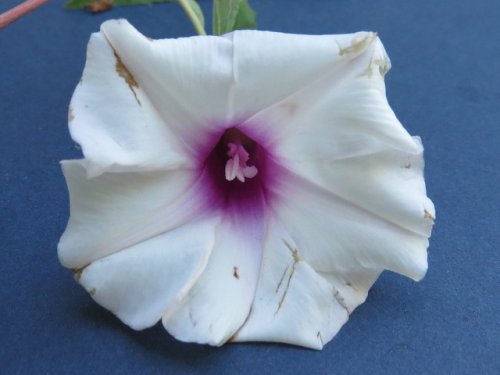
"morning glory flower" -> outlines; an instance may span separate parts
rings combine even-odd
[[[95,300],[133,329],[145,329],[161,321],[168,332],[181,341],[221,345],[229,341],[266,341],[287,343],[318,349],[333,338],[355,308],[366,299],[368,291],[383,270],[390,270],[419,281],[427,270],[427,248],[434,217],[433,203],[427,198],[423,174],[423,149],[419,139],[408,135],[389,106],[385,95],[384,76],[391,66],[380,39],[372,32],[338,35],[309,36],[256,31],[237,31],[221,36],[202,36],[154,41],[142,35],[125,20],[108,21],[90,38],[85,69],[72,99],[69,114],[69,126],[72,137],[81,147],[85,158],[61,162],[70,192],[70,220],[57,248],[63,265],[74,270],[77,279]]]

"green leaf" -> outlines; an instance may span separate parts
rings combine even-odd
[[[93,1],[91,0],[70,0],[65,4],[65,8],[68,9],[82,9],[86,6],[90,4]]]
[[[247,29],[255,29],[257,25],[256,24],[256,14],[254,10],[250,6],[247,0],[242,0],[236,19],[235,23],[232,30]]]
[[[172,2],[176,0],[113,0],[112,3],[113,6],[136,5],[140,5],[156,3]],[[82,9],[91,5],[94,0],[69,0],[65,5],[65,9]]]
[[[232,27],[234,26],[239,7],[242,1],[243,0],[214,0],[213,5],[213,35],[220,35],[232,31]]]
[[[214,0],[213,13],[213,31],[214,35],[219,35],[230,32],[237,29],[252,28],[256,28],[255,13],[249,5],[247,0]]]

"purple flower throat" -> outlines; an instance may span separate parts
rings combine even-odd
[[[225,129],[218,137],[213,138],[218,140],[214,147],[199,157],[200,163],[200,171],[204,179],[202,185],[209,190],[204,192],[210,196],[211,205],[224,209],[244,209],[250,206],[260,206],[264,200],[269,201],[269,185],[272,181],[270,170],[276,166],[269,154],[257,141],[249,137],[238,128],[233,126]]]

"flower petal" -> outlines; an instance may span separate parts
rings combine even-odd
[[[74,160],[61,162],[70,193],[70,219],[58,245],[58,252],[61,263],[68,268],[81,268],[95,260],[184,224],[202,212],[204,206],[203,197],[199,194],[193,194],[196,185],[191,171],[181,170],[139,173],[106,173],[91,179],[87,178],[86,162],[82,160]]]
[[[191,290],[180,308],[174,313],[163,318],[163,323],[166,329],[179,340],[189,342],[206,343],[212,345],[222,345],[241,327],[249,313],[256,287],[261,261],[261,253],[264,229],[263,224],[262,213],[257,210],[252,213],[253,217],[233,215],[226,216],[217,231],[215,245],[207,267],[195,286]]]
[[[353,35],[352,46],[363,45],[356,50],[360,54],[345,53],[340,63],[332,65],[329,71],[299,91],[255,115],[240,126],[241,130],[253,138],[263,142],[266,148],[273,149],[276,155],[284,160],[296,161],[341,159],[358,155],[366,155],[389,147],[393,149],[415,154],[421,152],[421,147],[416,143],[399,122],[387,102],[383,77],[390,64],[380,41],[374,34],[368,34],[364,36],[366,42],[360,43]]]
[[[301,251],[305,260],[317,271],[328,273],[333,272],[347,278],[351,271],[357,272],[361,268],[367,268],[376,271],[383,269],[391,270],[417,280],[423,277],[427,269],[427,255],[428,237],[405,229],[365,210],[297,176],[282,180],[281,185],[274,190],[278,201],[275,207],[279,217]]]
[[[423,172],[424,163],[422,152],[416,155],[394,150],[384,150],[371,155],[354,157],[340,160],[319,162],[313,161],[303,161],[289,164],[289,169],[326,190],[382,218],[413,232],[429,237],[431,233],[435,214],[433,203],[427,196]],[[415,137],[415,143],[421,144],[419,138]]]
[[[218,220],[206,219],[198,222],[193,222],[130,247],[94,262],[84,269],[78,277],[79,281],[97,302],[115,314],[125,323],[135,329],[143,329],[151,326],[158,322],[164,314],[175,308],[199,277],[206,265],[214,243],[215,228]]]
[[[224,38],[209,36],[156,40],[150,40],[141,34],[125,20],[106,21],[101,28],[102,32],[129,71],[168,126],[185,143],[185,147],[195,150],[206,142],[206,136],[220,126],[224,125],[227,112],[229,92],[233,81],[232,72],[232,42]]]
[[[234,50],[234,78],[235,84],[232,91],[233,117],[241,119],[245,119],[301,90],[312,82],[322,78],[332,70],[338,69],[344,64],[362,51],[363,41],[374,33],[360,32],[355,34],[335,35],[304,35],[248,30],[239,30],[224,36],[232,41]],[[356,40],[360,47],[352,50],[348,55],[340,52],[350,47]]]
[[[383,270],[382,269],[359,267],[353,267],[347,272],[318,272],[322,277],[332,284],[336,291],[338,291],[337,297],[342,303],[350,315],[355,309],[355,308],[365,301],[368,295],[369,290],[378,278]]]
[[[163,122],[147,96],[132,77],[102,33],[96,33],[91,36],[88,46],[87,59],[82,78],[74,93],[69,110],[69,127],[73,139],[80,144],[88,163],[88,176],[95,176],[107,170],[122,171],[169,169],[188,164],[175,138]]]
[[[283,230],[278,222],[274,221],[269,227],[264,250],[261,270],[256,293],[250,316],[243,326],[231,340],[236,341],[263,341],[280,342],[303,346],[315,349],[321,349],[325,343],[331,340],[348,318],[348,312],[339,291],[314,271],[301,256],[301,248],[298,249],[288,234]]]

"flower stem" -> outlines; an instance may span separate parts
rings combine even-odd
[[[198,35],[206,35],[206,32],[198,17],[191,6],[190,5],[187,0],[178,0],[178,2],[185,12],[192,23]]]
[[[20,18],[48,1],[49,0],[27,0],[22,3],[11,9],[1,14],[0,15],[0,29],[5,27],[9,24]]]

